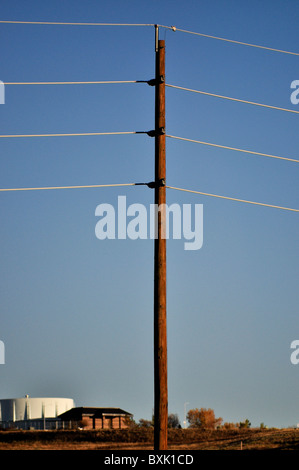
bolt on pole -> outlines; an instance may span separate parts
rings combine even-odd
[[[155,207],[159,209],[157,213],[156,222],[156,232],[154,248],[154,396],[154,446],[155,450],[167,450],[168,409],[167,363],[167,339],[166,316],[166,216],[165,212],[166,196],[166,156],[165,133],[165,40],[158,40],[158,28],[156,25],[156,65],[155,88]]]

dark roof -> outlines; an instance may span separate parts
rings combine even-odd
[[[132,414],[119,408],[111,407],[77,407],[69,410],[57,416],[63,420],[81,420],[84,416],[88,416],[96,418],[100,418],[104,415],[111,416],[132,416]]]

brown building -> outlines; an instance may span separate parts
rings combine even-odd
[[[85,429],[124,429],[128,427],[128,421],[133,415],[119,408],[108,408],[86,407],[76,407],[78,408],[73,408],[59,415],[58,417],[66,426],[71,427],[76,426]]]

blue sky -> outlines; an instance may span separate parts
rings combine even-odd
[[[62,396],[74,398],[77,406],[117,406],[132,412],[136,420],[151,418],[153,402],[153,240],[98,240],[95,235],[95,209],[100,202],[116,205],[118,195],[126,195],[128,203],[152,204],[153,191],[141,187],[15,192],[2,192],[0,199],[1,317],[0,338],[5,344],[5,365],[0,365],[0,397],[39,396]],[[199,251],[184,251],[182,240],[169,240],[167,285],[169,413],[177,413],[182,423],[184,408],[211,407],[224,421],[238,422],[247,418],[255,425],[288,426],[298,423],[298,367],[290,362],[290,343],[298,337],[298,213],[167,190],[167,203],[204,204],[204,244]],[[1,2],[1,20],[164,24],[187,30],[298,53],[299,6],[297,1],[114,1],[8,1]],[[154,28],[0,24],[1,57],[0,78],[3,82],[125,80],[148,80],[154,77]],[[0,188],[130,183],[154,179],[154,140],[145,135],[119,135],[0,139]],[[130,131],[148,131],[154,127],[154,89],[143,83],[114,85],[5,86],[5,105],[0,106],[1,135]],[[290,103],[291,81],[298,79],[298,56],[259,49],[160,28],[160,37],[166,41],[166,83],[299,111],[299,106]],[[167,139],[167,185],[299,209],[297,163],[170,139]],[[298,115],[168,88],[166,92],[166,129],[168,134],[243,149],[298,159]]]

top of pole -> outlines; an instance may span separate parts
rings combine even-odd
[[[155,52],[159,51],[158,50],[159,33],[159,27],[156,23],[155,28]]]

